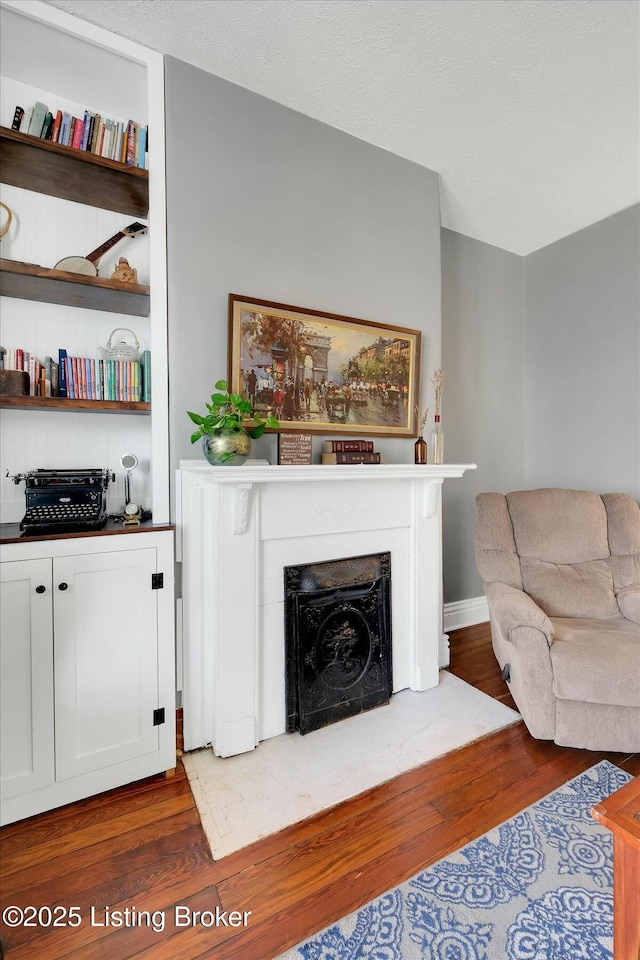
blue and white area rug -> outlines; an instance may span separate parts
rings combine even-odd
[[[613,955],[612,840],[610,832],[594,821],[589,810],[633,778],[629,774],[604,760],[506,822],[282,956],[281,960],[442,960],[610,960]]]

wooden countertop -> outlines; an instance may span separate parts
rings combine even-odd
[[[139,534],[175,529],[173,524],[157,524],[152,521],[145,521],[138,525],[125,526],[117,520],[109,519],[105,527],[100,530],[79,531],[71,533],[60,533],[41,535],[31,535],[25,536],[20,530],[19,523],[0,524],[0,543],[4,544],[11,543],[19,543],[78,538]]]

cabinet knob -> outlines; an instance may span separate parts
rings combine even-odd
[[[36,588],[36,593],[41,594],[45,593],[47,588],[43,585],[38,585]]]
[[[60,591],[64,591],[68,589],[68,585],[66,582],[63,582],[59,583],[58,588]]]

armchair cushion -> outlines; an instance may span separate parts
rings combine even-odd
[[[633,584],[620,590],[617,596],[618,603],[622,616],[635,623],[640,625],[640,584]]]
[[[578,617],[604,619],[621,617],[620,610],[614,593],[612,576],[609,564],[604,560],[591,560],[580,563],[567,563],[559,564],[522,556],[520,560],[524,589],[549,617]]]
[[[511,493],[506,496],[516,546],[520,561],[523,588],[550,617],[591,617],[601,619],[620,616],[611,571],[607,511],[601,496],[591,492],[551,488]]]
[[[533,599],[521,590],[496,581],[485,584],[485,591],[492,613],[499,622],[502,635],[506,638],[511,640],[513,631],[522,627],[528,627],[538,630],[545,635],[547,642],[551,643],[553,636],[553,627],[549,618],[536,604]]]
[[[550,650],[553,669],[553,692],[558,699],[628,707],[640,707],[640,631],[637,625],[621,617],[617,620],[599,621],[583,618],[553,618],[554,640]]]

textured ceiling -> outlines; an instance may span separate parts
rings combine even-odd
[[[441,178],[443,226],[522,255],[526,254],[639,201],[640,178],[639,103],[640,4],[630,0],[283,0],[49,0],[51,5],[195,65],[438,172]]]

